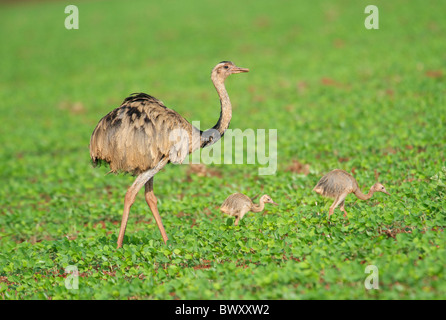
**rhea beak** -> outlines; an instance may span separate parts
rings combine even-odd
[[[231,73],[235,74],[236,73],[240,73],[249,72],[249,69],[248,68],[234,67],[231,71]]]
[[[279,204],[273,201],[270,203],[276,206],[280,205]]]
[[[388,195],[392,195],[386,191],[382,191],[386,194]]]

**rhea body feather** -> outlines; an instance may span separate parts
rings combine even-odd
[[[335,169],[322,177],[317,184],[313,190],[318,193],[326,197],[335,198],[344,193],[355,193],[360,190],[357,182],[355,178],[347,172],[339,169]]]
[[[122,171],[137,175],[154,167],[164,158],[168,158],[170,162],[179,162],[186,156],[185,152],[190,153],[198,147],[190,143],[187,149],[181,148],[182,144],[177,148],[178,144],[176,140],[171,138],[170,133],[176,129],[180,129],[187,133],[188,142],[192,142],[193,132],[201,134],[201,132],[175,111],[166,107],[163,102],[149,95],[142,93],[136,93],[125,99],[120,107],[116,108],[101,119],[92,133],[90,144],[90,155],[94,165],[104,162],[109,164],[111,172],[117,173]]]

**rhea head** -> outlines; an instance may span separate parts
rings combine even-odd
[[[391,194],[387,192],[385,188],[381,183],[378,182],[374,184],[372,188],[374,192],[382,192],[388,195],[389,195]]]
[[[238,73],[249,72],[249,68],[245,68],[237,67],[233,62],[229,61],[223,61],[219,63],[213,68],[211,75],[211,79],[215,82],[216,81],[224,81],[229,75]]]
[[[265,194],[265,195],[262,196],[261,199],[264,203],[270,203],[277,206],[278,204],[274,202],[270,196]]]

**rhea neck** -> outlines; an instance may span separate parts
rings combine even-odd
[[[260,204],[253,204],[252,208],[251,209],[252,212],[258,212],[263,211],[264,207],[264,202],[263,198],[260,198],[259,203]]]
[[[226,79],[218,77],[214,72],[211,77],[215,88],[219,96],[221,107],[220,117],[217,122],[212,128],[202,132],[201,137],[201,142],[200,146],[203,147],[211,145],[217,141],[222,137],[229,126],[230,121],[232,116],[232,108],[228,93],[225,87],[224,80]]]
[[[366,200],[370,199],[373,195],[375,191],[374,191],[372,186],[368,193],[369,194],[363,194],[359,188],[359,186],[356,191],[354,193],[356,197],[362,200]]]

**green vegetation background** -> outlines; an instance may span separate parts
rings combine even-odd
[[[365,2],[357,1],[171,1],[138,1],[27,2],[0,5],[0,148],[0,297],[4,299],[417,299],[446,299],[445,268],[445,147],[446,5],[445,1],[374,1],[380,12],[379,30],[365,30]],[[213,165],[202,168],[170,165],[155,177],[155,186],[159,207],[170,242],[165,246],[141,193],[132,208],[123,250],[115,250],[125,191],[132,182],[131,175],[106,176],[107,168],[92,169],[88,149],[90,134],[101,117],[119,105],[128,94],[142,91],[156,96],[191,121],[200,119],[202,128],[212,127],[219,115],[218,99],[209,77],[211,68],[221,60],[230,60],[252,71],[226,80],[233,105],[232,129],[278,129],[278,170],[274,176],[258,176],[258,165]],[[330,202],[311,191],[321,175],[336,167],[352,172],[365,192],[378,177],[392,195],[376,194],[369,202],[357,201],[353,195],[347,198],[348,221],[337,211],[330,223],[326,220]],[[281,205],[258,214],[248,213],[237,228],[217,208],[233,191],[254,195],[265,192]],[[66,30],[64,7],[69,4],[79,5],[80,30]],[[68,264],[79,267],[79,290],[66,290],[63,273]],[[366,265],[376,265],[379,270],[379,290],[365,290]]]

